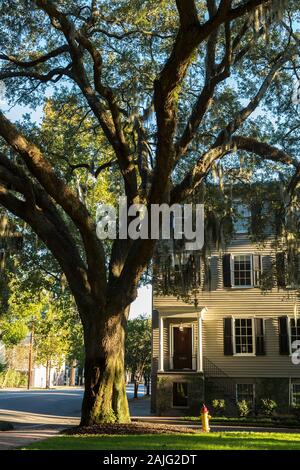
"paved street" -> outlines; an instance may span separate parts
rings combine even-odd
[[[53,425],[76,424],[80,415],[83,388],[61,388],[46,390],[8,390],[0,390],[0,420],[9,421],[14,422],[17,428],[25,426],[38,425]],[[133,398],[133,385],[127,385],[127,394],[128,398]],[[144,395],[144,387],[141,385],[139,392],[139,396]]]
[[[44,439],[53,435],[68,426],[77,425],[79,421],[83,392],[83,388],[65,388],[64,387],[48,390],[0,390],[0,421],[8,421],[14,424],[15,431],[0,432],[0,450],[9,449],[16,447],[22,446],[39,439]],[[147,416],[150,412],[150,404],[148,399],[144,399],[137,401],[130,401],[131,416]],[[133,385],[127,385],[127,395],[129,399],[133,397]],[[144,393],[144,387],[141,385],[139,392],[140,398]]]
[[[77,422],[80,415],[80,409],[83,392],[81,388],[74,388],[72,389],[43,390],[19,391],[0,391],[0,420],[8,421],[12,421],[17,428],[26,426],[37,425],[57,425],[72,424]]]

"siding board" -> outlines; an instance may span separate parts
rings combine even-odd
[[[234,377],[287,377],[300,378],[300,365],[293,365],[290,356],[281,356],[279,352],[278,325],[278,317],[285,315],[292,317],[294,313],[294,306],[295,302],[299,303],[296,292],[275,288],[265,293],[258,288],[223,288],[222,269],[222,257],[223,253],[213,252],[211,257],[212,273],[212,291],[199,289],[197,298],[199,307],[207,307],[208,310],[203,321],[203,355],[213,362],[228,375]],[[265,338],[266,356],[224,356],[223,345],[223,318],[229,316],[252,317],[254,316],[265,319]],[[250,242],[248,238],[242,236],[232,242],[226,253],[254,253],[263,255],[263,268],[269,268],[274,255],[271,246],[271,239],[263,248],[259,248]],[[195,312],[194,307],[172,296],[164,297],[154,296],[153,302],[154,308],[162,313],[177,314],[179,319],[182,314]],[[153,353],[154,363],[157,363],[159,343],[158,327],[154,327],[153,332]],[[166,366],[168,366],[169,354],[168,334],[170,321],[174,320],[165,320],[165,354],[167,359]],[[197,345],[196,336],[196,320],[192,319],[195,323],[195,345]]]

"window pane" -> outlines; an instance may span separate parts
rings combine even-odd
[[[237,387],[237,401],[240,401],[245,400],[251,404],[255,403],[254,402],[254,384],[237,384],[236,389]]]
[[[294,406],[300,406],[300,384],[292,384],[292,402]]]
[[[187,396],[188,392],[187,391],[187,383],[183,382],[179,382],[177,383],[173,383],[173,406],[184,407],[188,406]]]
[[[291,335],[291,343],[293,343],[293,341],[300,340],[300,318],[299,320],[298,318],[296,322],[295,319],[291,319],[290,321]]]
[[[251,257],[248,255],[242,255],[238,256],[234,256],[234,285],[237,286],[250,286],[251,284]]]
[[[253,353],[253,336],[252,319],[235,319],[235,344],[236,348],[235,352],[238,354],[249,354]]]
[[[236,202],[234,205],[235,213],[234,219],[233,220],[234,228],[234,232],[243,234],[244,233],[248,233],[249,229],[251,214],[251,213],[247,204],[244,204],[240,202]]]

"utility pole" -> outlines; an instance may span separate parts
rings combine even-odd
[[[28,368],[28,376],[27,389],[29,390],[31,386],[32,379],[32,375],[33,357],[33,351],[34,333],[34,323],[32,322],[31,332],[30,337],[29,351]]]

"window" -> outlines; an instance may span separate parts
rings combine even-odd
[[[251,218],[251,212],[246,204],[238,202],[234,206],[235,211],[235,215],[233,219],[233,224],[235,233],[240,234],[247,234],[249,231],[250,222]]]
[[[295,406],[300,406],[300,383],[293,383],[292,386],[292,405]]]
[[[290,320],[290,333],[291,345],[292,345],[294,341],[300,340],[300,319],[294,320],[296,319],[292,318]]]
[[[245,318],[236,318],[234,321],[234,326],[235,350],[235,354],[254,354],[254,345],[253,334],[254,330],[253,325],[253,319]]]
[[[254,404],[254,398],[255,400],[254,391],[254,384],[236,384],[236,400],[239,401],[245,400],[252,405]]]
[[[235,255],[233,258],[233,285],[236,287],[251,287],[253,283],[252,278],[252,259],[251,255]]]
[[[244,254],[233,254],[230,253],[223,255],[223,287],[248,288],[259,287],[261,282],[261,275],[263,271],[263,257],[259,254],[254,254],[250,253]]]
[[[186,382],[175,382],[177,383],[173,383],[173,406],[176,407],[187,407],[188,405],[188,400],[187,402],[188,396],[188,386]]]

